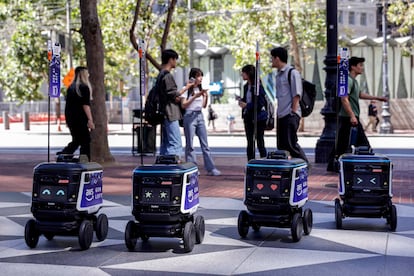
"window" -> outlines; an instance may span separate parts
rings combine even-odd
[[[360,16],[360,25],[365,26],[367,26],[367,14],[365,13],[361,13]]]
[[[338,16],[338,23],[341,23],[342,25],[343,21],[343,12],[344,11],[340,10]]]
[[[212,72],[211,81],[216,82],[220,82],[222,79],[222,74],[224,70],[224,65],[223,60],[221,56],[212,56],[211,58]]]
[[[348,20],[348,24],[351,25],[355,25],[355,12],[349,12]]]

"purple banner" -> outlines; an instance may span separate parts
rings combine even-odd
[[[86,209],[89,207],[104,203],[103,202],[102,183],[102,178],[103,172],[102,171],[98,172],[90,173],[89,178],[90,176],[90,181],[82,184],[80,188],[81,189],[82,189],[81,199],[79,209]]]
[[[308,196],[308,180],[307,182],[308,174],[308,169],[306,167],[299,169],[298,174],[298,175],[295,180],[294,187],[293,186],[294,191],[292,203],[297,204],[304,200],[307,200]]]
[[[53,53],[49,68],[49,96],[52,97],[59,97],[60,95],[60,85],[61,81],[60,74],[60,46],[56,44],[54,48],[53,46]]]
[[[193,172],[189,177],[190,179],[190,183],[184,188],[186,189],[185,193],[185,197],[184,210],[188,210],[199,204],[199,194],[198,175],[198,171]]]
[[[337,89],[337,96],[339,97],[343,97],[348,95],[348,80],[349,68],[348,53],[348,49],[346,48],[342,48],[341,50],[340,48],[339,58],[338,73],[338,77],[337,84],[338,82]]]
[[[140,77],[140,94],[143,96],[145,96],[146,86],[146,72],[145,68],[146,62],[145,45],[145,41],[140,39],[139,42],[139,57]]]

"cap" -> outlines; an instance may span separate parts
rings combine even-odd
[[[349,59],[349,64],[350,68],[352,66],[356,66],[358,63],[365,62],[365,58],[360,57],[356,57],[354,56]]]

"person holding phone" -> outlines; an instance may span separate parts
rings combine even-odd
[[[203,72],[198,68],[191,68],[189,75],[189,81],[182,91],[181,98],[181,106],[185,111],[183,119],[184,132],[186,141],[185,152],[185,157],[187,162],[192,162],[197,164],[197,160],[195,150],[193,144],[193,139],[196,134],[198,136],[203,155],[204,165],[208,175],[213,176],[218,176],[222,174],[215,166],[207,140],[207,130],[202,112],[202,108],[206,108],[208,99],[208,94],[206,89],[202,89]]]
[[[255,90],[256,70],[255,66],[249,64],[242,67],[241,74],[243,81],[246,81],[243,87],[244,97],[236,96],[236,100],[238,100],[238,104],[242,109],[242,115],[247,142],[246,152],[248,161],[254,159],[255,159],[256,151],[254,140],[254,112],[255,108],[254,105],[255,99],[254,94]],[[258,150],[261,158],[266,157],[267,153],[264,140],[264,133],[266,125],[267,113],[265,106],[266,101],[264,89],[260,81],[259,88],[259,94],[257,98],[257,128],[256,137]]]

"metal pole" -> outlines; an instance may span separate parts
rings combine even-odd
[[[68,64],[70,70],[73,66],[73,56],[72,51],[73,53],[72,44],[71,25],[71,0],[67,0],[66,11],[66,22],[67,20],[66,28],[68,39],[67,45],[68,55]]]
[[[139,42],[139,51],[138,49],[139,57],[140,78],[140,109],[139,130],[139,141],[138,151],[140,146],[140,155],[141,165],[145,164],[144,163],[143,157],[144,153],[144,141],[143,136],[144,132],[143,130],[144,126],[143,121],[143,102],[142,104],[143,95],[145,95],[145,89],[143,81],[144,79],[143,72],[144,72],[143,68],[143,64],[142,60],[144,55],[144,49],[145,49],[144,45],[144,41],[140,39]]]
[[[383,92],[383,96],[389,99],[388,76],[388,65],[387,42],[387,21],[386,14],[387,10],[388,2],[387,0],[382,0],[382,7],[383,5],[382,14],[382,24],[383,46],[383,60],[382,64],[383,68],[382,76]],[[381,115],[382,117],[382,121],[380,127],[380,134],[389,134],[393,133],[393,127],[391,123],[391,117],[389,101],[383,102],[382,107],[382,111]]]
[[[337,75],[337,58],[338,42],[337,19],[337,0],[330,0],[326,2],[327,37],[327,54],[324,61],[326,67],[323,69],[326,71],[325,88],[325,100],[326,98],[325,106],[322,108],[321,113],[324,117],[325,125],[322,133],[316,144],[315,151],[315,163],[328,163],[328,170],[333,163],[333,159],[331,155],[335,147],[336,125],[336,97]]]
[[[260,70],[260,62],[259,45],[259,41],[256,41],[256,68],[254,84],[253,96],[254,110],[253,108],[254,114],[254,123],[253,144],[253,155],[255,160],[256,153],[257,123],[258,100],[259,99],[260,87],[260,78],[259,74]]]
[[[191,0],[188,0],[188,7],[189,25],[189,53],[190,61],[189,59],[190,68],[193,68],[194,66],[194,26],[193,17],[192,4]]]
[[[47,51],[48,63],[48,87],[49,85],[48,94],[48,128],[47,134],[48,132],[47,139],[47,149],[48,147],[47,154],[47,162],[50,162],[50,90],[50,66],[53,54],[52,47],[52,40],[51,39],[47,41],[49,42],[48,43],[47,47],[48,47]],[[52,38],[52,31],[50,31],[50,37]]]

